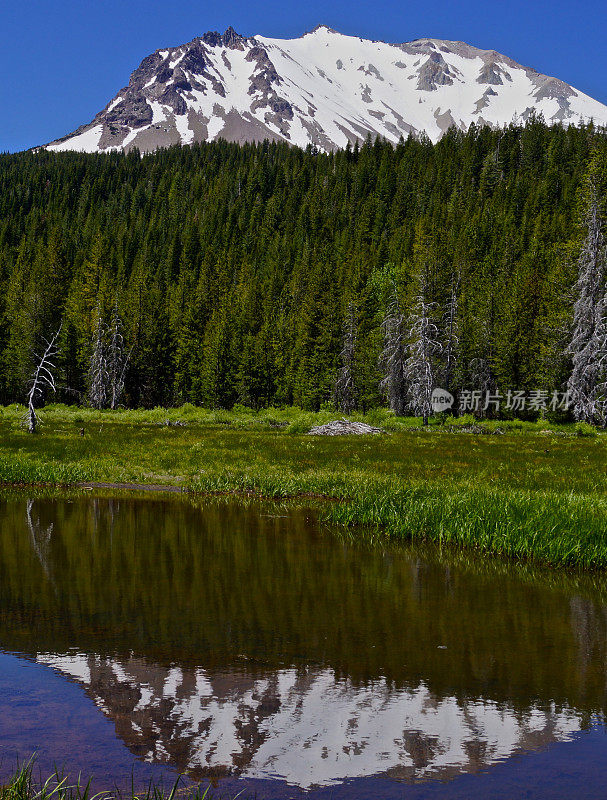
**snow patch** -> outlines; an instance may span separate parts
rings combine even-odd
[[[48,145],[47,150],[58,152],[73,151],[93,153],[99,151],[99,144],[103,131],[103,125],[100,124],[78,135],[72,137],[62,142]]]

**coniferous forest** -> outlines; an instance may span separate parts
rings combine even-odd
[[[581,251],[588,236],[588,208],[594,208],[595,232],[601,242],[607,136],[589,126],[564,128],[535,119],[503,129],[473,128],[466,133],[451,130],[437,143],[411,138],[395,146],[380,140],[328,154],[272,143],[241,146],[220,141],[141,155],[137,152],[96,155],[36,152],[0,156],[0,403],[24,402],[36,357],[56,333],[56,400],[102,407],[195,404],[218,407],[294,404],[313,411],[335,400],[345,411],[389,404],[400,413],[415,409],[407,399],[414,366],[410,339],[426,330],[434,383],[457,394],[463,389],[513,391],[562,390],[572,374],[572,336]],[[401,374],[391,373],[400,346],[405,350]]]

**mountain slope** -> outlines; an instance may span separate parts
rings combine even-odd
[[[221,137],[230,141],[284,140],[300,146],[312,144],[326,151],[366,137],[370,133],[396,142],[402,136],[424,132],[435,142],[452,124],[465,130],[471,123],[505,125],[517,117],[524,120],[533,112],[543,114],[547,122],[577,123],[593,119],[597,125],[607,125],[607,107],[559,80],[541,74],[491,50],[482,50],[460,42],[424,39],[402,44],[388,44],[343,35],[320,25],[314,31],[292,40],[240,36],[230,27],[223,36],[212,31],[179,47],[161,49],[144,59],[128,84],[91,122],[69,135],[46,146],[50,150],[78,150],[90,152],[138,147],[142,152],[177,143],[187,144]]]

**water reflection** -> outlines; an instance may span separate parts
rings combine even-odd
[[[137,659],[122,660],[76,654],[64,656],[41,654],[37,659],[82,683],[98,707],[115,722],[117,733],[134,754],[148,761],[170,764],[194,778],[233,774],[249,778],[280,778],[304,788],[382,773],[393,778],[415,780],[452,777],[463,772],[475,772],[519,752],[565,739],[581,729],[582,716],[573,709],[532,706],[522,713],[490,700],[476,699],[460,700],[452,696],[438,697],[422,684],[414,688],[397,688],[383,678],[359,686],[327,669],[282,669],[259,676],[244,672],[210,673],[203,669],[162,668]]]
[[[567,739],[605,709],[607,684],[607,606],[600,578],[575,577],[425,548],[364,547],[319,528],[311,511],[221,503],[201,505],[184,500],[122,497],[25,500],[15,495],[0,499],[0,646],[51,667],[79,683],[113,725],[117,736],[137,758],[178,768],[196,778],[227,775],[283,780],[303,788],[376,775],[418,781],[475,772],[514,755]]]

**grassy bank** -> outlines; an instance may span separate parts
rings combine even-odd
[[[336,417],[331,411],[310,414],[293,409],[210,411],[187,406],[169,410],[102,412],[57,406],[44,409],[41,433],[29,436],[20,425],[21,408],[13,406],[0,412],[0,482],[69,484],[96,481],[176,485],[202,492],[250,492],[275,498],[311,494],[344,501],[327,505],[326,518],[350,526],[364,525],[398,537],[423,538],[561,566],[607,567],[607,437],[582,426],[559,426],[546,423],[492,422],[479,425],[469,419],[441,421],[424,430],[417,419],[397,419],[381,409],[357,418],[385,428],[391,435],[363,437],[306,437],[308,427]]]
[[[0,787],[0,800],[111,800],[115,797],[119,800],[174,800],[179,797],[183,800],[218,800],[219,795],[211,792],[210,787],[179,788],[179,781],[167,789],[164,785],[151,783],[142,791],[136,791],[133,786],[129,792],[107,791],[95,792],[90,781],[84,783],[80,775],[74,783],[59,773],[52,774],[44,780],[35,778],[35,762],[31,761],[16,772],[10,780]],[[245,796],[239,795],[242,800]]]

